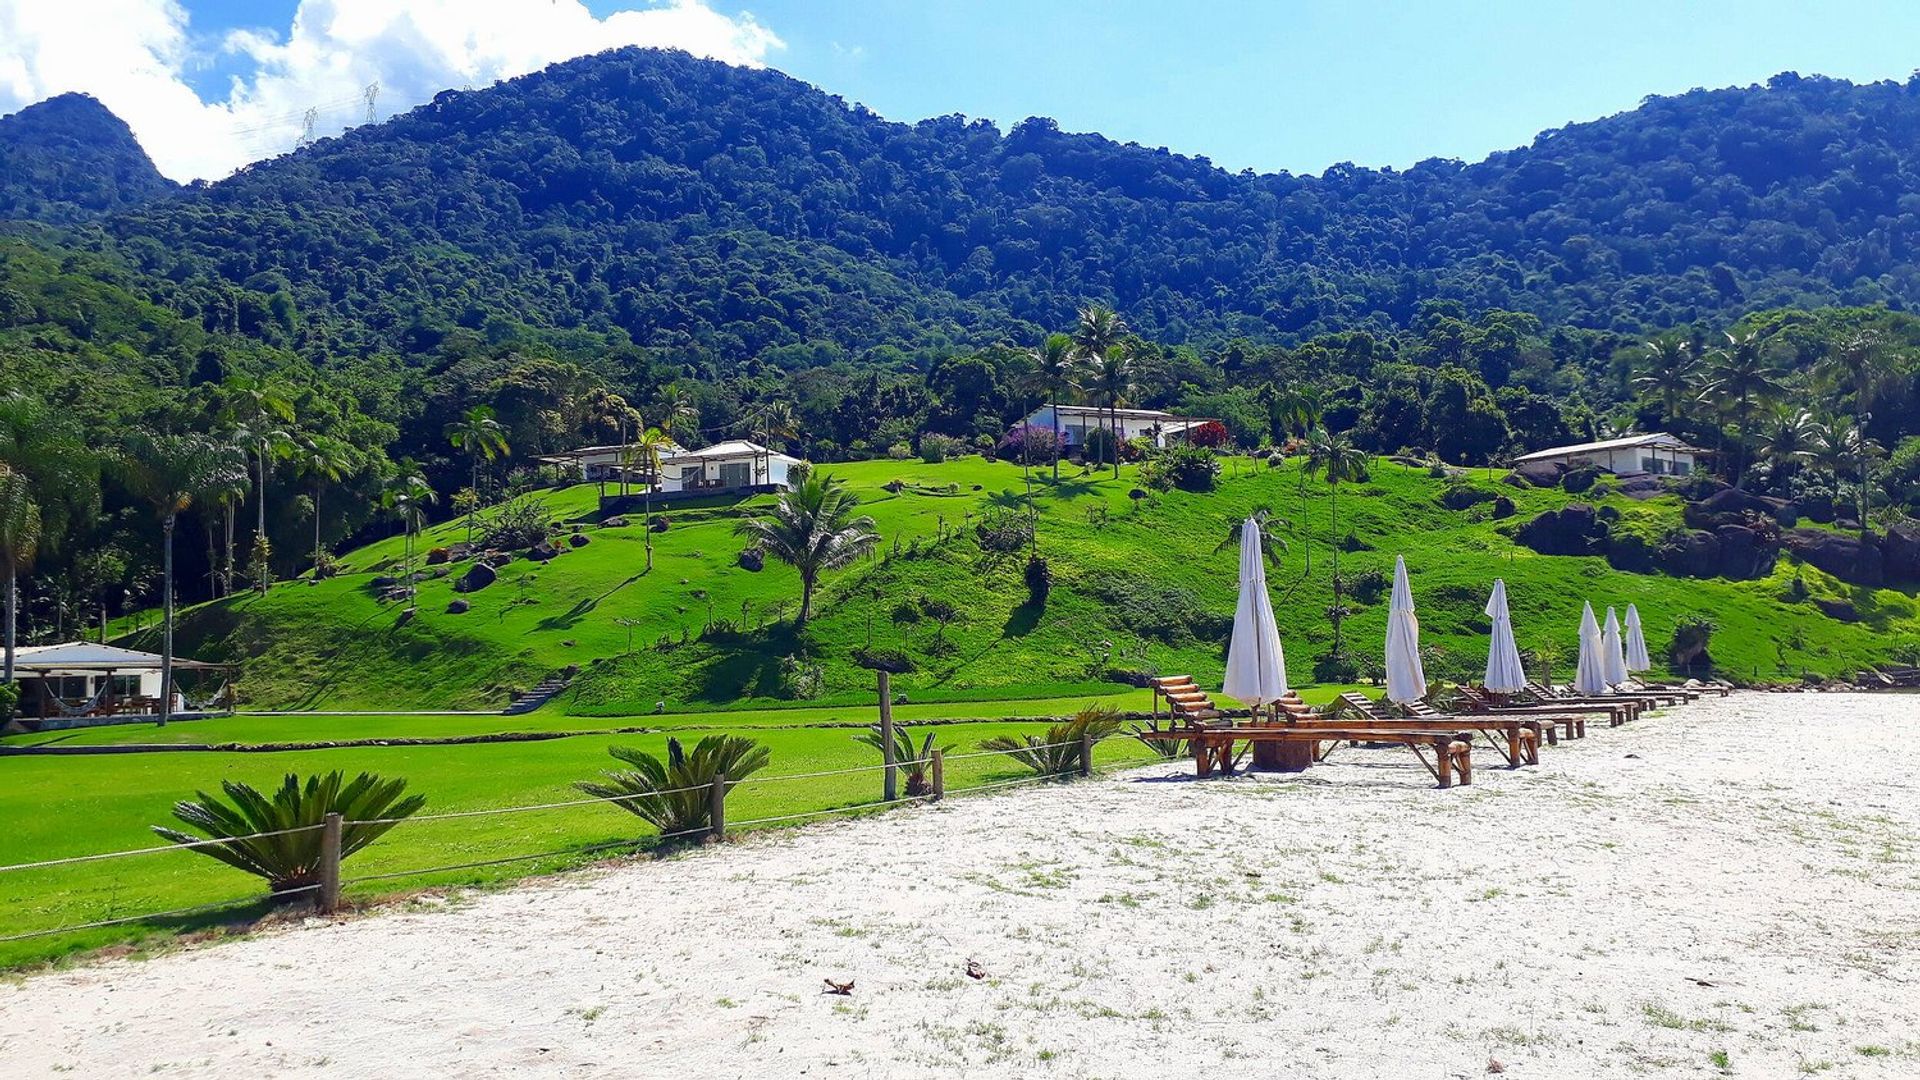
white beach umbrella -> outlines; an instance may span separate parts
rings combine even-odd
[[[1485,689],[1498,693],[1510,693],[1525,689],[1526,677],[1513,632],[1508,607],[1506,588],[1502,579],[1497,579],[1485,611],[1492,623],[1490,648],[1483,684]]]
[[[1610,686],[1625,682],[1628,677],[1621,627],[1614,608],[1608,606],[1602,634],[1604,669],[1605,678]]]
[[[1605,675],[1605,663],[1603,657],[1602,635],[1590,603],[1585,603],[1579,631],[1579,653],[1574,687],[1579,693],[1591,695],[1608,693],[1609,688]]]
[[[1625,659],[1626,667],[1629,672],[1641,672],[1649,670],[1652,666],[1646,647],[1641,620],[1636,606],[1631,603],[1627,607],[1625,621]]]
[[[1387,632],[1386,648],[1387,698],[1397,703],[1409,703],[1424,698],[1428,688],[1419,649],[1419,627],[1403,557],[1397,556]]]
[[[1239,596],[1226,665],[1223,694],[1256,707],[1282,698],[1288,693],[1284,655],[1267,588],[1260,527],[1250,518],[1242,527],[1240,550]]]

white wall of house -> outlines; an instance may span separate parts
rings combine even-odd
[[[1058,406],[1059,428],[1064,446],[1071,449],[1084,446],[1088,433],[1094,430],[1113,430],[1117,425],[1122,442],[1144,437],[1155,437],[1157,445],[1164,446],[1183,437],[1185,428],[1194,421],[1158,411],[1121,409],[1110,419],[1105,410],[1089,406]],[[1034,427],[1050,430],[1054,428],[1056,407],[1044,404],[1028,416],[1024,422]]]
[[[1689,475],[1697,466],[1696,456],[1692,451],[1650,446],[1628,446],[1539,458],[1532,460],[1555,461],[1572,467],[1593,466],[1614,474],[1641,473],[1680,476]]]

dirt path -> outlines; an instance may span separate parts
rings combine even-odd
[[[1063,788],[1021,789],[461,899],[130,962],[108,963],[0,987],[0,1055],[7,1075],[912,1076],[1178,1076],[1473,1077],[1500,1061],[1507,1076],[1748,1076],[1909,1077],[1920,1073],[1919,697],[1735,695],[1546,750],[1543,767],[1511,772],[1484,765],[1473,788],[1436,792],[1404,751],[1358,751],[1303,776],[1189,782],[1172,766]],[[823,976],[857,983],[850,998],[821,994]]]

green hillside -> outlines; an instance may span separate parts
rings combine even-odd
[[[918,669],[894,681],[912,703],[1065,697],[1113,691],[1123,673],[1186,672],[1217,681],[1234,604],[1236,554],[1215,549],[1231,522],[1264,505],[1289,520],[1290,549],[1270,578],[1293,679],[1304,683],[1331,642],[1331,502],[1326,484],[1301,475],[1299,464],[1229,458],[1216,493],[1155,492],[1133,505],[1136,477],[1065,475],[1057,488],[1036,472],[1039,551],[1052,565],[1055,586],[1043,607],[1028,603],[1020,554],[995,558],[981,549],[980,521],[1025,505],[1021,467],[969,457],[955,462],[879,461],[822,466],[857,491],[884,539],[876,556],[827,578],[812,623],[796,637],[797,575],[776,563],[757,573],[741,568],[734,522],[768,500],[659,508],[669,527],[655,534],[656,570],[645,574],[640,514],[622,528],[600,524],[592,485],[542,495],[566,531],[577,528],[588,541],[545,564],[516,558],[490,587],[465,595],[453,590],[463,566],[431,567],[412,616],[376,595],[373,578],[396,572],[404,542],[397,536],[347,554],[342,577],[201,605],[182,616],[181,648],[195,656],[244,660],[244,700],[253,708],[461,709],[499,707],[511,693],[573,664],[583,673],[548,709],[588,717],[869,702],[873,677],[853,660],[860,649],[905,651]],[[1709,618],[1717,627],[1710,652],[1723,671],[1746,679],[1844,673],[1920,636],[1912,593],[1849,586],[1783,556],[1771,576],[1754,580],[1691,579],[1618,572],[1599,557],[1539,556],[1506,535],[1537,513],[1584,499],[1619,515],[1615,529],[1655,536],[1680,526],[1682,501],[1511,488],[1484,471],[1442,482],[1421,469],[1379,462],[1370,482],[1340,489],[1341,572],[1349,584],[1348,650],[1364,665],[1380,652],[1386,597],[1365,579],[1390,576],[1394,554],[1406,555],[1435,676],[1469,675],[1484,658],[1484,598],[1494,576],[1507,578],[1522,649],[1553,650],[1570,663],[1580,603],[1640,605],[1656,655],[1680,619]],[[1511,497],[1517,513],[1494,521],[1486,503],[1463,511],[1441,505],[1442,491],[1462,483]],[[461,541],[463,521],[430,528],[417,550]],[[1861,620],[1842,623],[1819,612],[1815,599],[1848,599]],[[926,614],[928,598],[949,602],[956,614],[944,628]],[[472,603],[467,613],[448,613],[456,595]]]

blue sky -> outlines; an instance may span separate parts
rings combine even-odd
[[[900,121],[959,111],[1009,125],[1029,115],[1051,116],[1063,126],[1207,156],[1222,167],[1318,171],[1336,162],[1404,166],[1430,156],[1472,159],[1529,141],[1539,130],[1633,108],[1644,95],[1756,82],[1784,69],[1864,80],[1907,77],[1920,63],[1920,1],[1620,0],[1604,3],[1445,2],[1374,4],[1273,0],[1267,3],[1025,2],[1010,0],[314,0],[104,0],[127,18],[64,18],[48,0],[0,0],[0,74],[23,65],[30,77],[0,80],[0,112],[65,89],[90,89],[128,119],[169,176],[212,175],[293,145],[308,106],[319,109],[318,135],[363,119],[359,88],[380,81],[380,114],[414,105],[445,85],[483,84],[611,43],[674,44],[735,62],[766,63]]]

